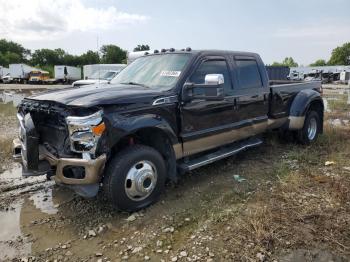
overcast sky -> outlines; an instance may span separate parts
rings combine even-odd
[[[119,0],[0,0],[0,37],[17,41],[29,49],[50,48],[62,48],[73,54],[80,54],[89,49],[95,50],[103,44],[116,44],[127,50],[131,50],[138,44],[148,44],[155,49],[174,47],[179,49],[189,46],[195,49],[218,49],[237,50],[258,52],[266,63],[283,60],[285,56],[291,56],[300,64],[306,65],[320,58],[329,59],[332,48],[350,41],[350,0],[344,0],[282,0]]]

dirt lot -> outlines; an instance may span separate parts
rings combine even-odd
[[[350,107],[347,103],[347,96],[338,91],[326,93],[328,107],[324,133],[314,145],[305,147],[292,143],[281,142],[274,133],[266,134],[264,145],[182,176],[176,185],[168,184],[160,202],[141,212],[129,214],[112,211],[101,198],[87,200],[72,194],[69,190],[58,187],[40,177],[24,179],[20,176],[20,167],[11,162],[10,143],[16,134],[17,126],[12,105],[0,105],[1,124],[0,129],[0,172],[0,260],[29,261],[225,261],[350,261],[350,165],[349,161],[350,153]]]

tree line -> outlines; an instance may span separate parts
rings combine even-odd
[[[80,55],[73,55],[60,48],[56,49],[49,49],[45,48],[32,51],[15,42],[4,39],[0,39],[0,65],[7,67],[11,64],[16,63],[23,63],[46,70],[52,73],[54,65],[60,65],[77,66],[81,67],[88,64],[100,64],[98,63],[113,64],[126,63],[127,55],[127,51],[116,45],[111,44],[102,46],[99,51],[88,50],[88,51]],[[141,44],[134,48],[134,51],[141,51],[151,49],[148,45]]]
[[[341,46],[337,47],[332,51],[330,59],[327,61],[324,59],[319,59],[309,65],[310,66],[325,66],[330,65],[328,66],[337,65],[350,65],[350,42],[349,42],[347,43],[346,43]],[[275,62],[271,65],[274,66],[281,66],[298,67],[298,63],[294,61],[295,60],[291,57],[287,57],[281,62]]]
[[[116,45],[111,44],[102,46],[99,51],[88,50],[88,51],[80,55],[73,55],[60,48],[56,49],[48,49],[44,48],[33,51],[25,48],[21,45],[12,41],[8,41],[5,39],[0,39],[0,65],[7,67],[9,64],[16,63],[24,63],[47,70],[51,73],[54,65],[61,65],[78,66],[82,67],[83,65],[104,63],[108,64],[115,63],[126,63],[127,55],[127,51]],[[350,42],[349,42],[333,49],[329,62],[324,59],[320,59],[309,65],[312,66],[341,65],[350,65]],[[274,62],[271,66],[282,66],[297,67],[298,63],[291,57],[287,57],[281,62]],[[133,51],[141,51],[150,50],[149,45],[141,44],[135,47]]]

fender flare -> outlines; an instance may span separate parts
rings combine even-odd
[[[289,127],[287,127],[291,130],[299,130],[303,128],[306,114],[310,107],[312,103],[317,102],[322,104],[322,107],[324,107],[323,102],[321,95],[316,91],[311,89],[307,89],[299,92],[294,98],[290,108],[289,117]]]
[[[106,138],[108,147],[111,149],[117,145],[123,138],[130,136],[144,129],[148,129],[150,128],[158,130],[168,139],[169,143],[169,154],[167,158],[168,166],[168,175],[171,180],[175,182],[177,181],[177,176],[176,159],[182,156],[182,147],[175,132],[175,128],[171,126],[169,122],[165,119],[157,115],[151,114],[140,115],[132,116],[125,116],[113,114],[107,115],[104,119],[108,132],[108,134]]]

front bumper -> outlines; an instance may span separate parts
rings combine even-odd
[[[55,174],[51,178],[57,183],[61,184],[76,185],[80,185],[95,184],[100,182],[104,169],[105,164],[107,159],[106,154],[102,154],[102,155],[95,159],[68,158],[58,158],[46,150],[46,148],[40,145],[39,148],[39,161],[43,162],[47,161],[50,167],[56,167]],[[22,152],[22,145],[20,139],[15,139],[13,142],[13,157],[16,162],[20,162],[23,166],[23,170],[27,170],[27,163],[23,161]],[[64,167],[80,167],[84,168],[85,174],[83,178],[72,178],[65,176],[64,171]],[[38,175],[49,172],[51,170],[41,170],[38,172],[32,172],[32,175]],[[30,172],[24,171],[26,176],[31,176]]]

